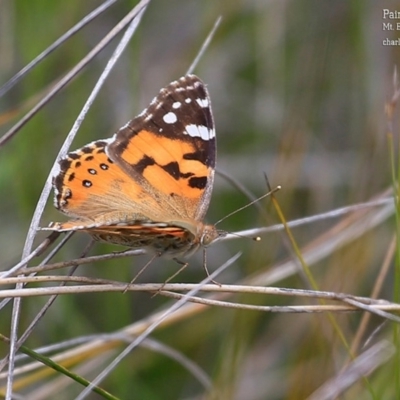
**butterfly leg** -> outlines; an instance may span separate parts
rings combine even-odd
[[[184,262],[176,258],[173,258],[174,261],[180,265],[182,265],[182,267],[166,280],[162,285],[152,297],[153,297],[160,293],[166,284],[169,282],[181,272],[190,264],[186,262]]]
[[[123,292],[124,295],[129,288],[129,286],[133,284],[136,280],[145,270],[154,260],[156,258],[160,256],[159,252],[158,254],[157,252],[140,270],[134,277],[126,287]]]
[[[176,258],[173,258],[174,261],[178,264],[182,266],[181,268],[170,277],[166,280],[165,284],[169,282],[171,280],[186,268],[189,264],[188,262],[184,262]]]
[[[203,267],[208,277],[210,277],[210,276],[207,266],[206,248],[203,248]],[[221,283],[218,282],[211,278],[210,278],[210,282],[211,282],[221,287],[222,286]]]

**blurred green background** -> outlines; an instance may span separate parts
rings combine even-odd
[[[276,196],[288,221],[368,200],[391,184],[384,104],[393,92],[393,71],[399,60],[400,47],[382,45],[384,38],[400,38],[400,31],[383,31],[383,8],[400,9],[400,1],[292,0],[152,0],[132,42],[107,81],[74,142],[72,150],[98,138],[106,138],[142,110],[161,88],[185,73],[219,15],[223,20],[210,46],[194,72],[209,86],[218,136],[218,166],[258,196],[266,192],[264,172],[272,184],[284,187]],[[325,315],[268,314],[257,312],[211,309],[207,312],[155,333],[154,337],[178,350],[200,365],[213,379],[217,392],[203,398],[242,399],[303,399],[339,370],[347,358]],[[94,59],[91,64],[28,123],[0,151],[0,268],[6,270],[19,260],[34,208],[59,148],[113,50],[116,40]],[[0,2],[0,84],[6,81],[101,2],[71,0],[67,2],[17,0]],[[26,343],[33,348],[82,335],[110,332],[149,315],[167,300],[145,294],[81,294],[60,297]],[[1,132],[6,132],[44,93],[47,89],[79,61],[136,3],[121,0],[48,57],[0,100]],[[134,352],[103,384],[108,390],[125,399],[198,399],[205,390],[184,368],[164,356],[144,349]],[[320,288],[369,296],[394,228],[389,221],[318,264],[315,273]],[[291,256],[284,236],[275,233],[263,236],[261,244],[244,239],[218,244],[208,251],[208,264],[211,271],[239,250],[244,256],[217,280],[223,283],[235,283],[255,272],[260,272]],[[248,202],[247,198],[223,179],[217,176],[207,220],[212,223]],[[77,274],[129,281],[149,258],[145,256],[81,267]],[[252,206],[225,221],[218,227],[231,232],[280,222],[269,200],[262,203],[269,216],[265,221]],[[371,383],[379,398],[392,398],[393,366],[390,362],[372,376]],[[173,261],[158,260],[140,277],[141,282],[162,282],[177,270]],[[293,230],[298,245],[305,245],[337,222],[331,219]],[[197,282],[204,278],[201,253],[191,258],[190,265],[175,281]],[[87,237],[76,235],[57,256],[57,261],[79,257]],[[265,304],[305,304],[303,299],[239,296],[236,301]],[[21,329],[28,324],[45,300],[34,298],[23,300]],[[336,317],[350,342],[361,315],[347,314]],[[66,219],[53,208],[50,199],[41,223]],[[344,398],[370,398],[363,384],[358,384]],[[300,276],[294,276],[275,285],[301,288],[306,287]],[[9,331],[9,309],[1,310],[0,329],[6,336]],[[91,254],[113,251],[116,247],[97,244]],[[389,281],[380,297],[391,298],[393,292]],[[60,398],[70,399],[80,391],[76,386]],[[368,334],[382,321],[373,319]],[[2,357],[8,348],[0,343]],[[390,326],[381,335],[390,336]],[[40,232],[37,244],[46,236]]]

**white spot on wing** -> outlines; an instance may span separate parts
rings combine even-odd
[[[207,98],[203,99],[197,98],[196,101],[202,108],[205,108],[209,106],[209,103]]]
[[[137,117],[143,117],[147,112],[147,108],[145,109],[139,114],[138,115]]]
[[[181,103],[178,101],[179,102],[175,102],[172,104],[172,108],[177,109],[181,107]]]
[[[168,113],[163,116],[163,118],[164,122],[168,124],[172,124],[176,122],[177,121],[177,117],[175,113],[171,112]]]
[[[185,101],[185,103],[189,104],[191,101],[191,99],[190,98],[186,98]]]
[[[215,134],[215,130],[209,130],[206,126],[202,125],[198,125],[190,124],[185,127],[186,131],[187,134],[192,137],[199,137],[204,140],[208,140],[214,138]]]
[[[124,130],[128,128],[129,128],[130,121],[128,122],[119,129],[119,131]],[[144,114],[146,110],[145,110],[140,114],[138,115],[140,116],[144,115]],[[115,140],[116,134],[113,135],[113,140]],[[106,139],[105,139],[103,140],[108,140]]]

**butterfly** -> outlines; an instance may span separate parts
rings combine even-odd
[[[223,234],[214,227],[203,222],[209,205],[213,186],[216,154],[216,138],[210,98],[204,83],[195,75],[186,75],[162,89],[146,109],[116,132],[112,138],[95,141],[69,154],[59,161],[57,170],[53,177],[54,205],[58,210],[73,218],[66,222],[53,222],[47,229],[61,232],[74,231],[86,232],[97,240],[135,248],[145,248],[161,256],[178,257],[187,257],[201,247],[207,247]]]

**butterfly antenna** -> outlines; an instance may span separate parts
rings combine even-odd
[[[273,195],[273,194],[281,189],[281,186],[277,186],[273,189],[269,189],[271,190],[267,193],[254,200],[247,204],[232,212],[225,216],[221,219],[217,221],[214,225],[216,226],[217,225],[221,222],[235,214],[265,198],[268,196]]]
[[[222,231],[218,230],[218,232],[220,235],[220,237],[224,237],[230,235],[244,239],[250,239],[257,242],[262,240],[260,236],[256,236],[250,237],[246,236],[233,232]]]

